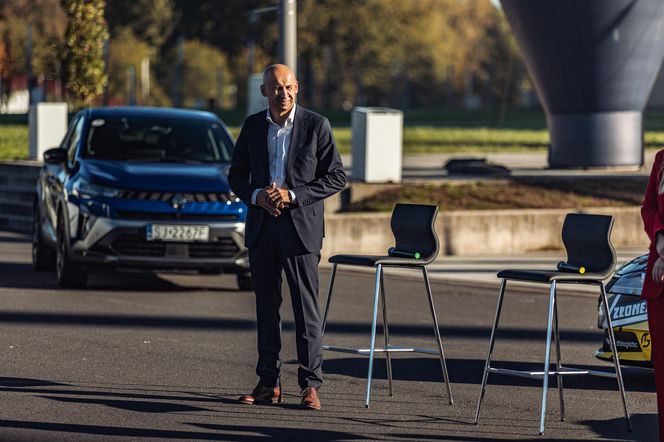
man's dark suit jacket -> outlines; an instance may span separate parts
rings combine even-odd
[[[326,118],[300,106],[296,107],[290,145],[288,153],[285,183],[288,189],[293,191],[296,198],[289,208],[295,228],[305,248],[311,253],[320,251],[324,234],[324,199],[342,190],[346,183],[346,177],[339,154],[336,148],[330,124]],[[250,204],[254,190],[271,185],[267,144],[268,124],[265,110],[247,117],[237,141],[229,173],[229,184],[234,193],[248,205],[245,236],[246,247],[252,247],[258,237],[264,217],[271,216],[258,206]]]

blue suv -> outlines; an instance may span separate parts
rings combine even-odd
[[[86,108],[75,115],[60,146],[45,152],[35,197],[32,254],[34,268],[38,270],[55,269],[59,286],[66,287],[84,287],[90,270],[100,266],[122,269],[140,269],[156,271],[190,270],[206,273],[235,272],[240,289],[248,290],[252,288],[247,252],[244,246],[244,226],[246,207],[230,190],[227,180],[227,172],[234,148],[234,142],[226,127],[213,113],[188,110],[157,108]]]

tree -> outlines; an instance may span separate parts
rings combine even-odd
[[[224,102],[225,86],[232,80],[228,68],[225,55],[211,45],[195,40],[186,42],[184,50],[185,54],[183,86],[184,103],[186,106],[201,107],[210,105],[210,102],[216,103],[220,100]]]
[[[146,105],[171,105],[170,99],[163,92],[162,86],[153,74],[154,70],[150,68],[150,85],[149,96],[145,97],[145,91],[139,90],[138,84],[140,83],[142,73],[140,68],[142,60],[147,59],[152,63],[154,50],[148,43],[137,38],[129,27],[116,29],[116,35],[109,41],[108,74],[108,93],[111,104],[128,103],[128,83],[131,79],[128,75],[128,71],[133,65],[135,75],[133,87],[139,104]]]
[[[0,45],[3,49],[0,58],[0,77],[2,81],[2,94],[9,94],[12,80],[27,73],[26,52],[26,40],[28,27],[31,26],[32,42],[32,48],[30,60],[30,70],[34,76],[42,76],[47,79],[53,79],[60,78],[60,55],[62,51],[64,40],[64,32],[66,25],[66,16],[59,0],[32,0],[28,3],[24,0],[1,0],[0,5]]]
[[[108,38],[107,26],[104,17],[105,0],[65,0],[65,8],[68,18],[68,22],[65,34],[65,85],[68,92],[74,97],[87,105],[102,93],[107,80],[103,55],[105,42]]]
[[[299,0],[298,5],[298,49],[301,59],[299,68],[300,80],[309,85],[315,85],[316,93],[306,99],[323,107],[337,108],[343,105],[397,105],[401,107],[460,104],[469,83],[473,93],[479,94],[484,102],[492,103],[502,96],[510,77],[515,51],[504,17],[489,0],[421,0],[406,2],[399,0]],[[303,91],[306,96],[311,87]]]
[[[466,94],[474,94],[483,104],[514,103],[524,77],[524,67],[506,21],[496,3],[489,0],[298,0],[298,77],[302,87],[302,104],[322,108],[338,108],[364,104],[395,106],[402,108],[428,106],[459,106]],[[56,78],[61,70],[67,79],[99,77],[97,82],[104,83],[100,42],[104,40],[104,20],[93,14],[89,20],[76,19],[77,11],[102,10],[110,28],[109,57],[109,93],[117,99],[125,96],[128,65],[134,65],[138,76],[140,59],[149,58],[155,75],[150,87],[150,104],[166,104],[173,88],[172,75],[175,49],[178,39],[207,45],[206,49],[186,47],[185,67],[179,82],[180,92],[191,98],[188,102],[217,96],[218,77],[236,82],[238,101],[243,102],[247,76],[276,61],[278,41],[278,0],[116,0],[106,3],[96,0],[0,0],[0,40],[4,49],[0,68],[3,86],[26,72],[25,44],[28,24],[32,25],[33,44],[31,70],[36,75]],[[186,72],[190,67],[205,79],[209,92],[191,83]],[[66,18],[60,2],[68,7],[70,19],[66,51],[63,34]],[[221,61],[205,67],[206,57],[218,57]],[[60,66],[60,55],[64,52],[68,66]],[[99,93],[99,87],[88,90],[90,97]],[[80,91],[71,90],[72,97],[81,97]],[[256,51],[249,51],[251,41]]]
[[[251,11],[277,6],[279,0],[196,0],[175,0],[176,7],[181,13],[179,22],[173,37],[181,36],[189,40],[199,40],[211,45],[226,54],[231,75],[236,80],[238,88],[237,99],[242,103],[246,98],[246,80],[250,74],[261,71],[265,66],[276,61],[278,34],[278,16],[276,10],[253,15]],[[253,72],[249,72],[249,56],[247,47],[250,39],[256,44],[253,65]],[[166,44],[175,45],[175,38]]]
[[[112,39],[123,32],[125,28],[129,27],[138,40],[141,40],[150,46],[154,51],[158,51],[172,34],[178,22],[180,14],[179,9],[175,8],[174,0],[140,0],[124,1],[112,0],[106,5],[105,16],[109,26]]]

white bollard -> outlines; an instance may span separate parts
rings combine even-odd
[[[67,114],[67,103],[50,103],[42,103],[32,104],[29,109],[29,158],[41,161],[45,150],[59,146],[67,130],[68,121]]]
[[[251,115],[262,110],[267,109],[268,105],[267,99],[261,94],[260,87],[262,84],[262,73],[256,73],[249,76],[247,90],[247,115]]]
[[[355,107],[352,113],[352,179],[370,183],[389,182],[397,183],[401,181],[402,171],[402,151],[403,113],[399,110],[381,107]]]

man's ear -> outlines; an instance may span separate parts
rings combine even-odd
[[[265,87],[266,86],[262,85],[261,84],[260,89],[262,96],[267,97],[267,95],[265,91]]]

